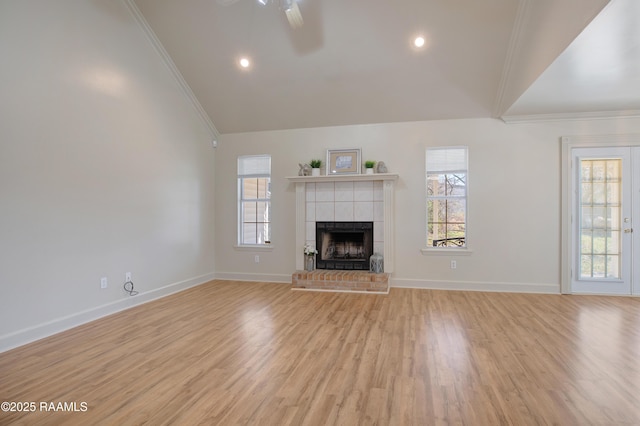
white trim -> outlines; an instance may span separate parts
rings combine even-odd
[[[564,113],[537,114],[523,115],[505,115],[500,117],[506,124],[521,124],[545,122],[562,121],[593,120],[618,118],[616,119],[627,118],[636,118],[640,117],[640,110],[624,110],[622,111],[596,111],[586,112]]]
[[[145,292],[142,292],[135,296],[127,296],[122,299],[49,321],[4,335],[0,337],[0,353],[70,329],[98,319],[181,291],[212,281],[214,277],[214,273],[209,273]]]
[[[449,248],[432,248],[427,247],[420,249],[420,250],[423,255],[438,255],[467,256],[473,254],[473,250],[466,248],[457,248],[453,247]]]
[[[385,272],[392,274],[395,268],[395,186],[395,179],[393,180],[387,180],[383,181],[383,197],[384,219],[383,225],[384,227],[384,244],[383,248],[385,261]]]
[[[391,287],[398,288],[409,288],[439,290],[474,291],[491,292],[520,293],[532,293],[559,294],[559,288],[558,284],[535,283],[517,283],[495,282],[457,281],[441,281],[431,280],[413,279],[391,278],[390,283]]]
[[[286,177],[289,181],[297,183],[303,183],[312,182],[310,183],[323,182],[356,181],[396,181],[400,175],[393,173],[375,173],[373,174],[355,174],[333,175],[307,176],[292,176]]]
[[[296,270],[303,270],[305,261],[304,257],[303,248],[306,243],[306,183],[304,182],[296,181],[295,185],[296,193],[296,202],[295,245],[296,249],[295,256],[295,262]]]
[[[220,134],[213,123],[211,119],[200,103],[180,72],[168,53],[146,20],[133,0],[122,0],[128,8],[135,20],[143,31],[165,64],[183,92],[195,109],[209,130],[214,141],[214,148],[216,147]]]
[[[499,83],[496,99],[493,108],[493,117],[500,117],[512,104],[505,105],[507,91],[510,87],[513,78],[515,59],[517,55],[521,54],[521,46],[524,39],[524,33],[525,23],[529,20],[530,12],[530,0],[520,0],[518,6],[511,33],[501,76]]]
[[[253,245],[234,245],[234,249],[240,251],[269,251],[274,249],[274,245],[272,244],[262,244],[258,245],[257,244]]]

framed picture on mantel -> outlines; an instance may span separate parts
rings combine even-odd
[[[327,150],[326,173],[328,175],[355,174],[360,174],[361,170],[361,149],[340,149],[336,150]]]

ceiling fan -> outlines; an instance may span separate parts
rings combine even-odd
[[[296,0],[256,0],[260,5],[265,6],[270,3],[274,3],[278,4],[285,14],[290,26],[294,29],[298,28],[302,26],[304,22],[298,5]],[[217,3],[223,6],[227,6],[237,2],[239,0],[217,0]]]

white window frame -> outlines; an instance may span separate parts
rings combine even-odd
[[[271,156],[267,154],[261,154],[259,155],[249,155],[239,156],[237,162],[237,248],[271,248],[272,226],[273,222],[271,214],[272,214],[271,189]],[[264,202],[268,203],[269,219],[269,225],[268,240],[251,244],[244,242],[244,204],[247,200],[243,196],[243,185],[244,179],[255,179],[258,178],[267,178],[269,198],[252,198],[251,201]],[[249,164],[253,159],[254,165]]]
[[[440,147],[432,147],[426,148],[425,153],[425,224],[424,241],[425,247],[420,251],[425,254],[467,255],[472,253],[469,247],[469,148],[466,146],[444,146]],[[465,203],[465,245],[460,247],[455,246],[443,247],[427,246],[429,227],[428,206],[429,200],[435,198],[428,195],[428,175],[431,173],[465,173],[465,195],[456,197],[464,199]],[[430,168],[429,163],[429,153],[444,150],[452,150],[454,149],[465,149],[465,155],[464,168],[457,165],[454,167],[449,167],[445,165],[437,169]]]

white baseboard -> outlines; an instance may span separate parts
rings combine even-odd
[[[478,291],[491,292],[520,293],[533,293],[556,294],[560,294],[560,284],[522,283],[486,282],[456,281],[442,281],[396,278],[390,278],[390,286],[400,288],[413,288],[422,289],[445,290]]]
[[[259,282],[263,282],[286,283],[291,284],[292,277],[291,274],[275,274],[253,273],[227,272],[218,272],[214,275],[216,279],[224,280],[245,281]]]
[[[205,283],[214,279],[214,274],[210,273],[145,292],[93,308],[59,318],[5,335],[0,337],[0,353],[64,331],[109,315],[188,289]]]

